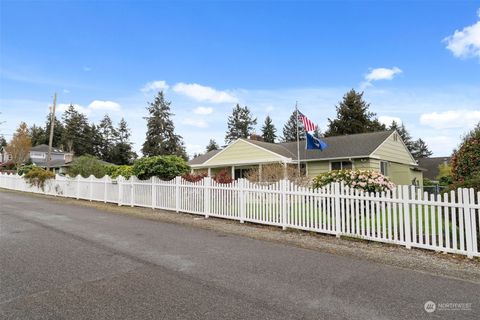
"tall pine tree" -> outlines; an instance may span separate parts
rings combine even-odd
[[[414,142],[413,143],[413,149],[411,152],[413,157],[417,160],[422,158],[426,158],[430,157],[433,153],[434,152],[430,151],[425,141],[420,138]]]
[[[210,139],[210,140],[207,146],[206,147],[206,152],[208,152],[212,151],[217,150],[219,149],[219,145],[217,143],[214,139]]]
[[[29,130],[32,146],[36,146],[42,144],[46,144],[47,136],[46,132],[45,131],[42,127],[34,125],[32,125]]]
[[[264,141],[267,142],[274,143],[277,137],[276,134],[277,129],[276,129],[270,116],[266,116],[264,124],[262,128],[262,136]]]
[[[363,93],[358,93],[353,89],[344,95],[343,99],[336,108],[337,110],[337,116],[335,120],[328,119],[329,123],[325,136],[333,136],[340,135],[364,133],[368,132],[381,131],[386,129],[385,125],[381,124],[376,117],[375,113],[369,111],[370,104],[365,102],[363,99]]]
[[[297,122],[298,124],[299,140],[305,140],[304,127],[302,122],[297,120],[297,113],[295,110],[291,115],[289,119],[283,128],[283,141],[286,142],[296,142],[297,140]]]
[[[52,144],[53,147],[61,148],[65,146],[62,145],[62,140],[64,127],[61,121],[55,116],[54,119],[54,128]],[[51,116],[49,113],[46,118],[45,125],[44,124],[45,137],[44,141],[39,144],[49,144],[50,125],[51,123]]]
[[[117,132],[113,126],[111,118],[106,114],[99,124],[97,128],[99,132],[101,139],[101,144],[99,149],[100,153],[100,157],[103,161],[114,163],[114,159],[113,150],[115,145],[117,141]]]
[[[174,125],[171,119],[172,114],[170,111],[171,102],[165,100],[163,91],[160,91],[153,102],[148,105],[147,109],[150,115],[144,118],[147,120],[147,128],[146,139],[142,147],[142,152],[145,156],[168,155],[176,155],[188,160],[182,138],[180,135],[175,134]]]
[[[133,144],[130,140],[130,129],[129,129],[126,121],[122,118],[120,121],[116,130],[117,136],[117,141],[113,148],[111,156],[112,163],[122,165],[132,164],[137,155],[133,150]]]
[[[62,143],[64,147],[69,151],[73,151],[76,156],[80,156],[86,154],[93,154],[93,147],[91,141],[91,128],[87,121],[87,117],[83,114],[77,111],[73,105],[70,105],[64,113],[63,116],[64,128],[62,136]]]
[[[254,128],[257,123],[257,119],[252,116],[251,112],[247,106],[242,107],[238,104],[233,108],[231,116],[229,116],[227,126],[228,126],[225,138],[226,143],[228,144],[240,138],[248,138],[253,132]]]

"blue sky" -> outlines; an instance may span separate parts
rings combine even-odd
[[[272,2],[183,1],[178,2],[128,1],[36,1],[26,2],[0,1],[0,108],[2,124],[0,130],[8,139],[20,121],[43,124],[54,92],[58,92],[60,109],[72,102],[95,123],[107,112],[116,122],[124,116],[131,127],[136,150],[140,149],[144,139],[146,106],[158,89],[163,89],[172,104],[177,131],[183,136],[189,153],[202,151],[211,137],[223,144],[227,118],[236,102],[249,106],[258,118],[258,133],[266,114],[271,115],[279,132],[298,100],[301,111],[326,130],[327,118],[335,117],[335,106],[349,88],[365,91],[365,97],[382,121],[401,119],[415,138],[423,137],[437,156],[448,155],[458,144],[460,136],[480,120],[480,1],[366,2],[357,1],[335,2]]]

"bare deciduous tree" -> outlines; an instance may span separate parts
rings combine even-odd
[[[32,146],[28,128],[26,123],[22,122],[19,127],[14,134],[12,139],[8,145],[7,144],[6,151],[11,155],[13,163],[14,163],[17,170],[20,165],[28,160],[31,147]]]

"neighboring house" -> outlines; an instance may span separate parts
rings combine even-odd
[[[305,141],[300,141],[300,158],[297,157],[297,142],[279,143],[270,143],[245,139],[238,139],[223,149],[209,152],[193,159],[189,163],[193,172],[207,171],[210,176],[216,175],[221,169],[228,169],[233,178],[241,178],[247,170],[264,165],[275,163],[281,163],[285,165],[297,165],[299,160],[303,171],[310,177],[332,170],[347,169],[366,169],[378,171],[387,176],[396,184],[405,185],[412,184],[423,185],[423,173],[396,131],[384,131],[378,132],[322,138],[329,145],[324,151],[316,150],[305,150]]]
[[[427,158],[419,159],[418,162],[419,166],[425,169],[424,176],[424,177],[429,179],[433,181],[438,181],[437,177],[439,174],[439,166],[443,164],[448,164],[450,163],[451,157],[430,157],[432,158]]]
[[[52,147],[51,154],[50,166],[55,172],[60,173],[65,173],[67,168],[69,167],[73,159],[73,154],[69,152],[65,152],[60,149]],[[41,144],[31,148],[30,153],[30,158],[32,162],[37,166],[45,168],[47,167],[47,162],[49,146],[45,144]]]
[[[5,146],[2,146],[0,150],[0,164],[9,162],[12,158],[11,154],[6,151]]]

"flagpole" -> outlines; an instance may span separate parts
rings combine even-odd
[[[299,130],[299,118],[298,105],[298,101],[296,101],[295,109],[296,113],[296,117],[297,133],[297,168],[299,176],[300,176],[301,172],[300,167],[300,155]]]

